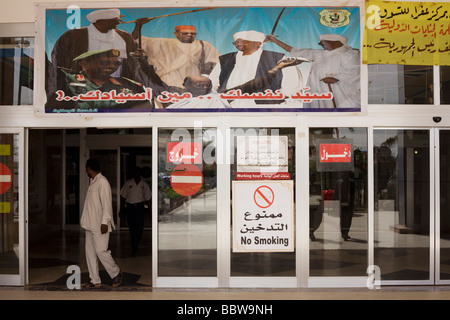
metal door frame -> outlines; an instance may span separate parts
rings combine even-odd
[[[18,191],[19,197],[18,201],[19,209],[19,232],[18,236],[19,242],[19,274],[0,274],[0,285],[23,286],[27,283],[28,276],[27,258],[28,252],[28,245],[27,241],[28,237],[28,190],[24,187],[28,185],[28,177],[25,170],[28,166],[28,158],[25,153],[25,150],[28,150],[28,131],[23,128],[0,128],[0,134],[9,134],[18,135],[19,139],[18,144],[19,153],[18,158],[19,168]]]

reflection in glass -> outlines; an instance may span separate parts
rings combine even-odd
[[[448,66],[441,66],[440,68],[440,72],[441,92],[441,104],[450,104],[450,67]]]
[[[369,104],[433,104],[433,66],[389,65],[368,65],[369,75]]]
[[[0,38],[0,105],[33,105],[33,89],[34,45],[34,38],[11,37],[13,38]]]
[[[217,186],[216,182],[217,174],[215,155],[215,149],[216,129],[195,130],[175,129],[173,130],[160,130],[158,138],[158,270],[158,276],[217,276]],[[176,166],[183,162],[200,170],[203,176],[203,183],[200,189],[191,195],[182,195],[189,194],[171,183],[171,177],[175,172],[186,171]],[[170,152],[175,142],[183,142],[187,146],[196,146],[191,149],[185,149],[180,152],[175,152],[173,158]],[[198,178],[189,176],[176,180],[188,182],[186,188],[198,182]],[[200,160],[194,157],[190,158],[195,153],[200,154]],[[200,150],[196,149],[200,144]]]
[[[310,153],[309,166],[310,178],[310,276],[359,276],[366,275],[368,247],[367,221],[367,130],[363,128],[311,128],[310,133]]]
[[[261,276],[269,276],[273,277],[284,276],[295,276],[295,251],[293,252],[255,252],[243,253],[231,252],[231,276],[248,276],[252,277]],[[235,128],[232,132],[231,140],[233,144],[231,150],[231,181],[237,180],[238,166],[237,155],[238,157],[238,147],[243,147],[237,144],[238,137],[264,137],[269,136],[274,137],[278,136],[282,138],[287,137],[287,150],[288,172],[291,180],[295,180],[295,129],[291,128]]]
[[[440,249],[440,280],[450,280],[450,168],[448,164],[450,161],[450,131],[445,130],[441,130],[439,135],[440,145],[440,155],[439,153],[440,161]]]
[[[18,189],[19,174],[18,135],[8,134],[0,134],[0,176],[1,180],[0,189],[0,274],[19,274],[19,194]]]
[[[430,212],[430,158],[429,131],[423,130],[375,130],[374,135],[375,220],[375,265],[380,267],[382,280],[429,280]]]

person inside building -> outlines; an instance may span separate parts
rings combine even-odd
[[[142,238],[146,213],[151,210],[151,190],[147,182],[142,179],[141,170],[139,167],[134,167],[134,178],[127,180],[121,189],[120,193],[121,199],[121,206],[120,215],[122,216],[126,215],[127,223],[129,229],[131,240],[131,253],[133,257],[137,254]]]
[[[315,108],[361,108],[360,83],[360,54],[359,50],[354,49],[348,45],[348,39],[342,35],[336,34],[323,34],[319,36],[319,44],[324,49],[309,49],[295,48],[281,41],[275,36],[267,36],[265,41],[270,41],[278,45],[282,48],[289,52],[292,57],[302,57],[313,61],[311,72],[307,85],[310,89],[310,92],[319,94],[333,92],[333,100],[316,100],[311,102],[310,107]]]
[[[154,65],[156,72],[163,81],[170,86],[184,88],[184,83],[187,77],[197,77],[203,75],[209,75],[214,67],[218,62],[219,53],[215,47],[208,41],[196,39],[197,35],[196,27],[191,25],[179,25],[175,27],[174,38],[155,38],[144,36],[140,36],[140,40],[142,45],[142,50],[146,53],[149,64]],[[136,21],[136,26],[132,34],[135,39],[138,39],[140,33],[139,31],[143,24],[149,21],[150,18],[141,18]]]
[[[252,30],[238,32],[233,35],[234,41],[233,43],[239,51],[226,54],[219,57],[219,62],[211,73],[210,78],[212,82],[213,90],[221,92],[234,88],[250,81],[256,78],[262,78],[267,72],[275,67],[279,61],[285,58],[285,54],[261,49],[264,43],[265,35],[257,31]],[[289,96],[302,89],[303,85],[301,72],[295,67],[288,67],[276,74],[275,78],[265,83],[261,83],[259,87],[255,87],[256,92],[264,92],[268,90],[276,91],[280,89],[285,96]],[[265,104],[280,104],[285,100],[253,100],[254,106]],[[231,103],[232,107],[250,107],[251,101],[247,100],[236,100]]]

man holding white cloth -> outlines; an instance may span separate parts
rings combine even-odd
[[[100,165],[97,159],[91,158],[86,163],[86,171],[91,181],[87,193],[81,219],[81,227],[85,229],[86,240],[85,247],[87,264],[91,281],[83,287],[88,288],[101,288],[101,279],[99,275],[98,261],[99,259],[109,275],[113,280],[112,286],[116,287],[120,285],[122,280],[122,272],[112,257],[111,252],[108,248],[109,242],[109,235],[114,227],[112,211],[112,199],[111,188],[109,182],[100,172]]]

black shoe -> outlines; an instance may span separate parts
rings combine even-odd
[[[114,288],[120,286],[122,282],[122,271],[119,271],[119,274],[113,278],[112,288],[113,286]]]
[[[310,233],[310,240],[312,241],[316,241],[316,238],[313,233]]]
[[[351,239],[349,235],[344,235],[341,237],[345,240],[343,241],[347,241]]]

